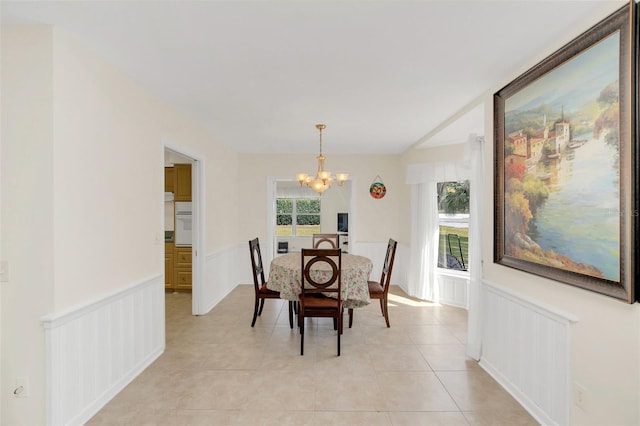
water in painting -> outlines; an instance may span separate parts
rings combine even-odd
[[[619,102],[619,33],[614,33],[522,89],[505,101],[505,254],[516,258],[613,281],[620,282],[620,233]]]

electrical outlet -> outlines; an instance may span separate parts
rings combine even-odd
[[[575,382],[573,384],[573,392],[574,402],[576,406],[584,410],[586,409],[587,403],[586,404],[587,396],[586,388]]]
[[[16,385],[13,391],[14,398],[15,397],[28,397],[29,395],[29,378],[25,376],[20,376],[16,378]]]

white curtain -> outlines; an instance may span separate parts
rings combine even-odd
[[[482,238],[481,226],[482,222],[483,178],[483,138],[475,135],[470,135],[463,158],[458,162],[416,164],[408,166],[406,183],[412,185],[411,197],[412,221],[412,235],[410,256],[408,292],[411,296],[437,302],[439,298],[436,276],[439,227],[437,201],[437,182],[470,180],[469,261],[469,271],[470,275],[469,294],[468,336],[467,355],[479,360],[481,350],[480,293],[482,274]]]
[[[469,299],[467,338],[467,355],[479,361],[481,355],[482,307],[481,298],[482,274],[482,239],[483,209],[483,186],[484,168],[483,159],[484,137],[470,139],[468,148],[470,171],[470,207],[469,236],[469,264],[470,278],[468,295]]]
[[[438,248],[439,228],[437,198],[437,182],[458,181],[469,179],[470,172],[468,159],[470,155],[466,155],[459,162],[413,164],[408,166],[406,183],[412,184],[412,226],[411,230],[412,236],[410,258],[408,291],[411,296],[436,302],[439,301],[438,287],[436,279]],[[477,139],[474,134],[473,139]]]
[[[409,295],[426,300],[439,300],[437,286],[435,286],[438,249],[438,219],[437,196],[437,184],[432,182],[426,182],[412,185],[411,205],[412,215],[411,223],[412,227],[411,250],[408,289]]]

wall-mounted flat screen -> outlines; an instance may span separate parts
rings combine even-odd
[[[348,213],[337,213],[337,231],[340,232],[348,232]]]

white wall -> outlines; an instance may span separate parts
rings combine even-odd
[[[384,242],[385,246],[390,237],[407,244],[410,239],[406,224],[411,220],[408,208],[398,208],[408,205],[408,189],[405,184],[399,156],[387,155],[333,155],[329,152],[324,152],[327,158],[325,162],[328,169],[348,172],[353,186],[352,193],[355,198],[355,212],[351,212],[349,219],[349,231],[357,236],[358,242]],[[300,155],[283,154],[279,155],[266,155],[240,154],[240,190],[242,194],[240,211],[245,213],[242,229],[239,229],[241,239],[247,241],[257,236],[262,240],[266,238],[266,190],[268,177],[285,178],[293,178],[300,169],[313,170],[316,166],[314,154]],[[377,175],[381,176],[387,188],[387,196],[378,200],[372,198],[369,193],[369,187]]]
[[[45,424],[43,334],[41,316],[56,314],[97,300],[153,276],[164,274],[163,239],[164,143],[168,141],[198,155],[204,162],[205,205],[207,210],[206,253],[217,253],[235,245],[238,225],[236,178],[239,158],[233,150],[215,140],[205,131],[133,83],[116,70],[85,50],[81,44],[55,29],[44,27],[2,26],[2,259],[9,260],[10,282],[1,284],[2,313],[2,404],[0,423],[5,424]],[[12,398],[9,391],[17,375],[30,377],[30,397]],[[218,282],[204,279],[210,293],[215,293]]]
[[[2,27],[1,120],[1,193],[2,197],[1,226],[1,259],[8,262],[9,281],[0,283],[1,317],[1,336],[0,424],[42,424],[44,416],[44,341],[39,318],[52,310],[54,303],[54,196],[53,148],[51,143],[53,132],[53,115],[52,111],[53,47],[51,28],[42,26],[6,31]],[[26,398],[13,398],[12,394],[17,376],[28,376],[30,381],[30,396]]]
[[[56,43],[54,91],[54,151],[56,195],[55,211],[56,231],[56,310],[77,303],[98,292],[108,292],[115,282],[123,282],[134,276],[148,276],[157,272],[163,251],[163,199],[158,195],[164,191],[164,151],[161,144],[168,140],[200,155],[205,163],[205,181],[207,210],[217,215],[206,232],[207,252],[233,244],[236,238],[232,230],[238,217],[229,209],[220,209],[220,199],[232,204],[237,195],[234,184],[236,154],[229,148],[213,140],[211,136],[165,105],[149,95],[141,88],[100,60],[84,51],[80,44],[56,33]],[[91,275],[96,275],[94,284],[88,287],[84,280]],[[233,225],[226,227],[215,226],[216,220]]]

